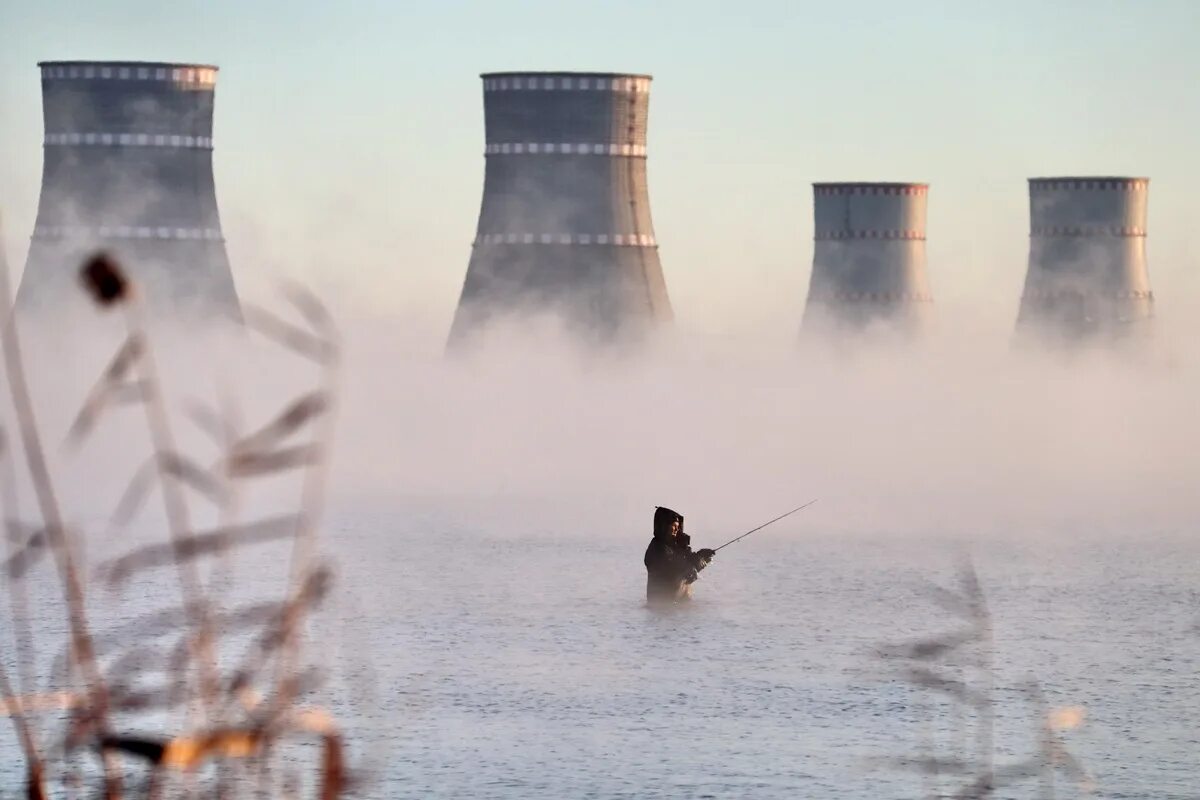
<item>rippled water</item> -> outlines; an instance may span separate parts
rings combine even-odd
[[[347,566],[345,579],[362,612],[347,623],[371,648],[378,704],[370,719],[380,797],[916,797],[924,788],[917,776],[879,764],[885,757],[916,753],[928,727],[952,736],[956,723],[950,707],[896,679],[874,654],[878,645],[955,630],[954,619],[928,598],[926,580],[953,586],[957,548],[905,537],[840,539],[815,535],[767,535],[723,551],[698,584],[693,604],[665,613],[644,607],[643,537],[632,533],[566,536],[545,530],[501,534],[384,516],[342,521],[336,536],[343,551],[372,554]],[[1123,540],[998,543],[972,549],[995,618],[998,760],[1015,760],[1034,749],[1036,714],[1019,687],[1032,676],[1041,681],[1051,706],[1083,706],[1086,724],[1062,735],[1071,750],[1094,776],[1099,797],[1197,797],[1200,765],[1200,605],[1195,581],[1200,544],[1148,534]],[[1028,781],[998,796],[1036,797],[1040,786]],[[1076,796],[1075,783],[1063,776],[1055,788],[1058,797]]]
[[[360,796],[384,798],[473,797],[521,798],[614,797],[920,798],[931,785],[883,760],[918,753],[928,733],[937,737],[939,755],[954,755],[970,729],[971,715],[899,679],[874,653],[880,645],[954,631],[958,623],[923,589],[927,580],[953,586],[958,546],[910,536],[837,537],[803,530],[770,531],[723,551],[698,583],[693,604],[664,612],[645,607],[642,557],[647,537],[638,531],[604,531],[596,520],[564,531],[497,523],[446,508],[413,512],[337,514],[330,524],[325,546],[340,563],[339,595],[316,628],[319,654],[332,672],[328,696],[354,743],[355,759],[368,775]],[[1185,534],[1144,532],[1123,537],[1053,536],[970,547],[994,616],[998,761],[1017,761],[1034,750],[1037,715],[1020,686],[1032,677],[1042,682],[1050,706],[1083,707],[1084,725],[1063,735],[1065,743],[1094,777],[1097,798],[1200,798],[1200,593],[1196,590],[1200,543]],[[167,577],[122,599],[161,603],[173,587]],[[1041,797],[1045,787],[1033,779],[999,792],[998,797]],[[1082,796],[1076,782],[1061,774],[1053,790],[1058,798]],[[5,737],[5,763],[16,766],[13,742]],[[46,633],[62,629],[57,617],[45,617]]]

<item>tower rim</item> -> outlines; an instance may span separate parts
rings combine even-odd
[[[517,71],[504,71],[480,73],[479,77],[482,79],[527,76],[537,76],[541,77],[550,76],[589,77],[606,78],[633,78],[653,80],[653,75],[646,73],[589,71],[555,70],[519,70]]]
[[[837,181],[835,182],[816,182],[812,183],[812,188],[853,187],[862,187],[869,188],[873,187],[888,188],[900,188],[904,187],[919,188],[928,188],[930,184],[926,182],[902,182],[860,181]]]
[[[79,66],[118,67],[122,66],[139,67],[204,69],[217,71],[221,68],[214,64],[194,62],[145,61],[139,60],[49,60],[36,62],[39,68],[65,66]]]
[[[1049,176],[1031,177],[1026,180],[1031,184],[1059,182],[1065,183],[1080,182],[1119,181],[1136,181],[1149,182],[1151,178],[1144,176],[1118,175],[1074,175],[1070,176]]]

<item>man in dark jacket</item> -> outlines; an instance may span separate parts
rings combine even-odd
[[[654,603],[672,603],[689,600],[691,596],[691,584],[697,580],[698,573],[710,563],[714,554],[714,550],[704,549],[694,553],[690,547],[690,537],[683,532],[683,517],[670,509],[658,506],[654,516],[654,534],[643,559],[647,570],[647,601]]]

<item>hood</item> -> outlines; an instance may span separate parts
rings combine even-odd
[[[668,536],[672,522],[678,520],[680,524],[680,532],[683,528],[684,517],[671,509],[664,507],[656,507],[654,518],[654,537],[656,538]]]

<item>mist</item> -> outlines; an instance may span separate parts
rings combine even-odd
[[[1198,463],[1188,398],[1197,388],[1194,362],[1182,360],[1166,363],[1093,353],[1070,357],[1013,352],[1005,342],[946,335],[915,348],[878,342],[859,348],[810,346],[798,351],[794,342],[672,339],[637,359],[576,362],[547,336],[512,337],[463,364],[430,358],[397,362],[365,341],[358,371],[351,364],[348,409],[344,431],[348,452],[338,459],[343,488],[373,495],[545,495],[678,505],[721,528],[736,527],[813,497],[823,498],[810,517],[814,524],[861,532],[988,532],[1078,519],[1098,526],[1132,520],[1173,526],[1194,518],[1197,508],[1184,479]]]
[[[1182,584],[1197,503],[1188,480],[1200,461],[1192,416],[1199,365],[1183,315],[1168,316],[1144,346],[1058,350],[1014,346],[1011,323],[994,308],[939,307],[935,329],[915,341],[880,330],[822,339],[777,316],[744,314],[726,331],[675,326],[637,347],[584,348],[553,317],[524,317],[494,329],[474,351],[444,355],[448,327],[426,308],[377,317],[323,291],[341,332],[340,394],[320,558],[336,574],[335,596],[311,625],[312,659],[330,678],[316,694],[351,734],[351,761],[383,796],[428,796],[429,789],[476,797],[500,780],[534,781],[553,797],[599,780],[652,787],[662,774],[661,731],[674,730],[682,713],[695,740],[672,737],[671,760],[728,787],[829,781],[868,796],[907,794],[910,783],[863,766],[915,738],[914,692],[877,677],[874,651],[898,636],[924,636],[948,625],[919,587],[946,578],[963,550],[974,555],[997,610],[998,686],[1016,686],[1033,670],[1059,706],[1086,703],[1096,729],[1073,742],[1113,787],[1146,783],[1155,770],[1141,750],[1106,745],[1108,731],[1138,730],[1174,769],[1159,780],[1186,781],[1191,772],[1185,715],[1119,692],[1096,699],[1096,675],[1122,676],[1162,649],[1140,637],[1150,608],[1169,646],[1188,647],[1191,606],[1160,607],[1163,574]],[[165,525],[157,503],[149,499],[128,526],[112,526],[108,518],[151,449],[138,405],[107,407],[87,439],[71,446],[66,435],[88,392],[128,332],[120,313],[89,310],[23,324],[26,358],[57,485],[90,579],[92,624],[116,632],[141,608],[170,609],[178,602],[176,580],[164,569],[114,589],[98,566],[146,542],[161,543]],[[204,467],[223,453],[196,421],[199,408],[249,434],[320,381],[321,367],[248,328],[183,326],[160,318],[150,328],[179,450]],[[645,578],[640,561],[655,504],[681,511],[696,545],[709,548],[812,498],[819,502],[718,557],[684,617],[641,609]],[[213,598],[226,609],[259,602],[284,588],[289,553],[277,542],[239,546],[233,569],[216,558],[209,571]],[[239,519],[260,520],[296,507],[301,477],[289,472],[240,483]],[[1018,753],[1025,750],[1028,720],[1022,703],[998,703],[998,739]],[[35,581],[39,630],[60,631],[52,581]],[[243,291],[243,306],[296,317],[279,293]],[[220,511],[193,497],[191,525],[205,531],[220,523]],[[611,760],[584,758],[593,735],[618,750]],[[753,741],[742,759],[721,760],[731,741]],[[1115,772],[1110,753],[1125,753],[1141,772]],[[224,664],[244,642],[234,634],[220,651]],[[1127,601],[1110,608],[1113,584]]]
[[[345,345],[330,508],[451,509],[501,531],[527,524],[572,531],[644,533],[654,505],[670,505],[689,516],[689,530],[731,535],[813,497],[821,500],[804,516],[804,529],[838,534],[979,537],[1187,529],[1200,508],[1189,478],[1200,466],[1193,402],[1200,384],[1192,337],[1160,321],[1153,344],[1136,351],[1087,349],[1070,352],[1013,347],[1010,337],[963,313],[953,320],[941,313],[937,330],[917,342],[892,341],[882,332],[840,341],[775,336],[769,326],[725,336],[675,329],[637,350],[579,350],[552,318],[526,319],[492,332],[484,344],[464,356],[444,357],[445,330],[417,321],[344,313],[338,318]],[[185,451],[213,449],[182,412],[199,404],[235,406],[246,430],[263,423],[313,376],[311,366],[252,334],[229,331],[201,337],[159,326],[159,350]],[[51,339],[26,338],[48,441],[60,443],[89,386],[121,338],[119,319],[96,317],[86,323],[104,331],[67,354]],[[84,515],[104,515],[145,453],[136,414],[116,408],[91,442],[77,451],[57,450],[58,470]],[[264,482],[264,499],[293,490],[282,480]]]

